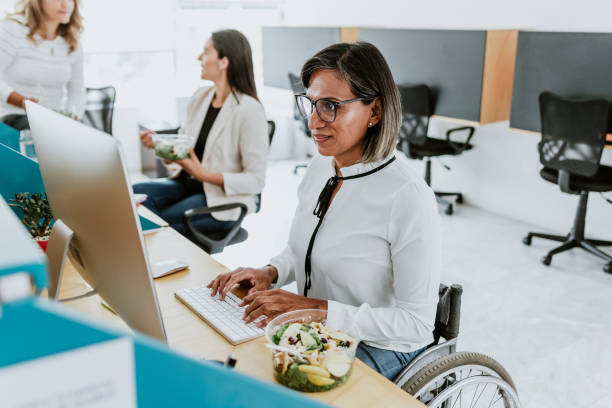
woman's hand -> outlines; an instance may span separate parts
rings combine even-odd
[[[35,103],[39,103],[39,100],[35,98],[26,97],[23,95],[15,91],[12,91],[9,95],[7,99],[7,103],[23,109],[25,109],[25,103],[28,99],[29,100]]]
[[[146,130],[146,131],[140,134],[140,138],[142,145],[148,148],[153,149],[155,146],[152,135],[156,133],[151,130]]]
[[[222,301],[228,292],[237,284],[242,284],[251,287],[247,294],[251,294],[257,291],[263,291],[268,289],[277,278],[277,271],[275,267],[271,266],[267,266],[262,268],[238,268],[231,272],[219,275],[206,286],[212,289],[211,294],[214,297],[218,292]]]
[[[308,309],[314,309],[327,310],[328,304],[327,300],[314,299],[301,296],[279,289],[261,291],[250,293],[243,298],[243,302],[239,306],[250,305],[246,308],[243,320],[248,324],[264,314],[267,318],[257,323],[257,327],[263,327],[267,325],[269,321],[280,314],[295,310]]]
[[[203,169],[200,161],[192,148],[189,152],[189,156],[183,159],[174,161],[176,163],[180,165],[184,171],[185,171],[197,180],[204,181],[204,173],[207,172]]]

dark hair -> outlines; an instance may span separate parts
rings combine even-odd
[[[251,47],[245,36],[237,30],[228,29],[214,32],[211,37],[214,47],[218,54],[219,60],[226,56],[229,61],[227,75],[228,81],[233,92],[237,91],[250,96],[258,100],[254,77]]]
[[[375,46],[366,42],[358,42],[356,43],[340,43],[332,45],[320,51],[307,61],[304,65],[301,72],[301,80],[304,87],[308,88],[312,75],[319,70],[332,70],[338,72],[346,81],[349,85],[353,94],[358,98],[365,98],[364,104],[369,104],[378,96],[382,109],[381,121],[374,126],[367,129],[362,156],[362,162],[370,162],[383,159],[392,153],[395,148],[401,123],[401,106],[400,97],[391,72],[383,56]]]

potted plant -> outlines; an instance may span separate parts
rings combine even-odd
[[[46,194],[40,193],[31,194],[27,193],[16,193],[14,199],[10,199],[8,205],[14,207],[21,209],[23,216],[21,220],[32,236],[37,242],[43,251],[46,251],[47,246],[51,230],[51,225],[53,217]]]

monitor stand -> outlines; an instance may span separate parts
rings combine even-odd
[[[56,219],[51,232],[46,253],[48,258],[49,268],[49,278],[48,295],[50,299],[56,299],[59,295],[60,285],[66,258],[71,241],[74,235],[73,231],[59,219]]]
[[[49,274],[48,297],[51,299],[58,299],[65,262],[74,232],[64,223],[60,219],[56,219],[52,228],[46,252],[49,266]],[[181,260],[168,260],[151,265],[153,278],[159,278],[175,272],[181,271],[189,266]],[[95,289],[82,295],[64,300],[71,300],[95,294]]]

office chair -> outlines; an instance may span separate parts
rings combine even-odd
[[[531,245],[532,238],[536,237],[561,242],[561,245],[549,251],[541,260],[543,264],[550,265],[553,255],[578,247],[583,249],[601,258],[608,263],[603,267],[605,272],[612,273],[612,256],[600,250],[596,246],[612,246],[612,241],[592,240],[584,237],[588,195],[590,191],[601,192],[612,191],[612,167],[601,165],[600,161],[605,142],[608,125],[609,104],[605,99],[575,100],[564,98],[549,92],[542,92],[539,97],[542,135],[542,139],[538,146],[540,160],[544,167],[540,172],[541,177],[545,180],[559,185],[562,192],[580,196],[576,213],[571,231],[564,236],[533,232],[529,232],[523,239],[524,245]]]
[[[14,129],[19,131],[24,130],[30,130],[28,119],[26,115],[18,114],[9,114],[0,118],[0,122]]]
[[[230,203],[224,205],[196,208],[185,211],[184,216],[184,221],[186,228],[190,231],[191,235],[189,238],[208,253],[211,254],[222,252],[225,246],[234,244],[245,241],[248,237],[248,233],[241,225],[247,213],[247,206],[242,203]],[[226,229],[221,231],[215,231],[203,233],[197,229],[193,222],[194,217],[220,211],[230,210],[231,209],[240,208],[240,213],[238,218],[233,224],[230,229]],[[269,119],[268,124],[268,134],[270,146],[272,142],[275,130],[275,123]],[[260,211],[262,198],[260,193],[255,196],[256,213]]]
[[[114,105],[116,97],[116,89],[112,86],[106,86],[108,87],[96,88],[86,88],[86,105],[83,119],[83,123],[109,134],[112,135],[112,125],[114,109]]]
[[[294,112],[293,119],[299,122],[299,128],[302,133],[308,138],[312,138],[310,131],[308,127],[308,120],[302,117],[297,106],[297,102],[294,100]],[[288,76],[292,91],[294,95],[300,94],[306,92],[301,82],[300,77],[292,73],[288,73]],[[306,168],[309,164],[299,164],[294,167],[294,174],[296,174],[300,168]]]
[[[447,130],[445,140],[428,137],[428,129],[431,116],[434,110],[434,103],[430,89],[426,84],[413,86],[398,86],[402,105],[402,123],[399,136],[398,147],[408,157],[414,159],[425,160],[425,180],[431,187],[431,158],[444,155],[457,155],[473,147],[469,144],[475,129],[471,126],[464,126]],[[463,203],[463,195],[459,192],[441,192],[435,191],[436,198],[439,203],[445,206],[445,213],[449,215],[453,214],[453,203],[443,198],[449,196],[456,196],[456,203]],[[451,134],[460,131],[469,131],[465,143],[451,140]],[[445,165],[447,169],[451,168]]]

